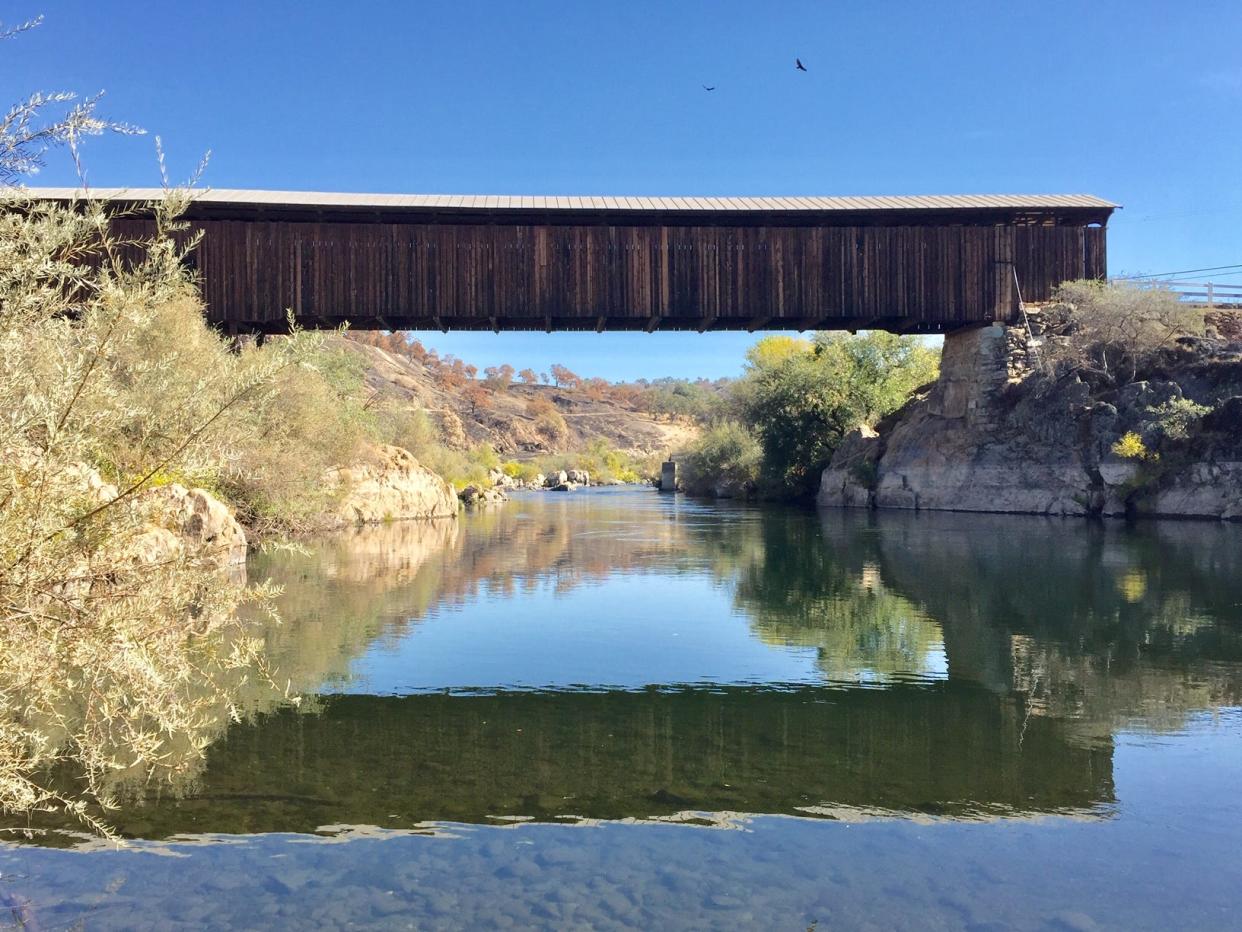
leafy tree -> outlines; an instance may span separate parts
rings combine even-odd
[[[805,339],[780,334],[763,337],[755,343],[745,354],[749,365],[756,368],[768,368],[778,366],[786,361],[814,351],[814,343]]]
[[[445,357],[440,363],[437,373],[438,380],[445,389],[452,390],[460,389],[468,381],[464,365],[460,359]]]
[[[538,376],[531,368],[525,368],[518,373],[518,376],[525,385],[535,385],[539,380]]]
[[[763,450],[763,475],[771,492],[796,498],[812,495],[821,473],[845,433],[865,423],[871,423],[903,404],[912,390],[934,378],[938,364],[937,355],[917,338],[877,332],[856,336],[818,334],[808,350],[770,343],[771,337],[759,342],[768,345],[760,352],[748,354],[749,369],[734,393],[743,420],[756,435]]]
[[[581,387],[585,395],[590,399],[596,401],[600,401],[607,397],[611,386],[606,380],[598,377],[592,377],[581,382]]]
[[[762,458],[762,450],[753,433],[737,421],[722,421],[715,424],[698,437],[691,448],[682,458],[685,487],[692,492],[702,494],[718,487],[725,487],[736,493],[752,488],[757,484]]]
[[[569,437],[568,425],[553,403],[546,398],[537,396],[529,400],[526,405],[526,413],[533,419],[535,430],[547,444],[554,447],[564,443]]]

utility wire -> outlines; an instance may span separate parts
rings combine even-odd
[[[1237,269],[1242,270],[1242,263],[1237,264],[1227,265],[1212,267],[1173,271],[1161,273],[1151,274],[1120,276],[1113,279],[1119,281],[1132,280],[1162,278],[1169,276],[1190,274],[1194,273],[1218,271],[1230,269]]]

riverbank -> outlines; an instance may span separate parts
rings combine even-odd
[[[1236,520],[1242,517],[1242,349],[1236,315],[1218,312],[1206,318],[1200,312],[1177,307],[1173,297],[1156,294],[1160,307],[1134,306],[1151,296],[1121,296],[1132,303],[1086,309],[1064,304],[1028,309],[1029,326],[976,328],[946,335],[939,378],[891,416],[848,435],[821,476],[818,504],[827,507],[1045,514],[1071,516],[1145,516]],[[1116,315],[1105,323],[1083,318],[1084,314]]]

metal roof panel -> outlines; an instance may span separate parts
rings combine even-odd
[[[194,201],[205,204],[256,205],[298,208],[410,209],[429,208],[501,211],[530,209],[563,210],[638,210],[652,212],[767,211],[860,212],[880,210],[1111,209],[1120,205],[1097,197],[1081,194],[987,195],[826,196],[768,197],[538,196],[381,194],[208,188],[193,193]],[[161,188],[97,188],[87,189],[51,188],[13,188],[12,196],[54,200],[80,199],[137,202],[162,199],[164,192]]]

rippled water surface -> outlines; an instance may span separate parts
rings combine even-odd
[[[221,721],[204,760],[181,785],[129,788],[111,822],[130,843],[120,851],[65,825],[10,826],[0,847],[0,922],[42,928],[723,928],[1213,929],[1242,927],[1242,528],[1189,522],[1127,526],[1023,517],[826,513],[706,505],[639,489],[530,496],[459,522],[390,524],[314,542],[310,553],[256,556],[249,576],[282,582],[284,624],[262,626],[272,678],[301,702],[290,705],[257,676],[235,685],[242,721]]]

